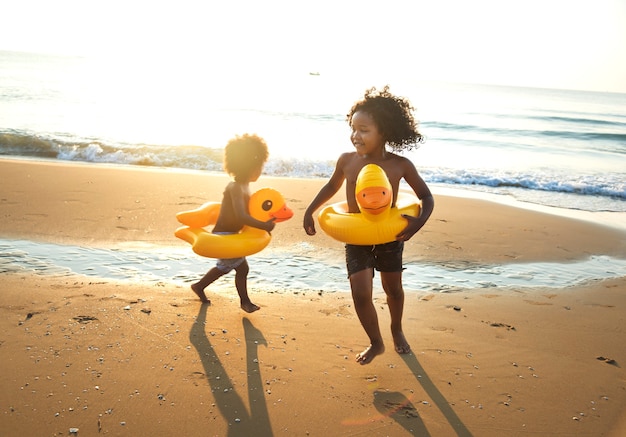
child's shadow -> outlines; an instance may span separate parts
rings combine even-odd
[[[420,417],[417,410],[408,398],[399,392],[374,391],[374,404],[377,409],[383,416],[392,418],[407,430],[411,435],[423,437],[431,436],[424,423]]]
[[[248,397],[250,406],[249,411],[241,397],[233,388],[233,384],[222,363],[214,350],[205,330],[206,314],[209,305],[201,305],[197,318],[190,331],[190,341],[197,351],[203,366],[205,375],[211,388],[212,394],[221,413],[228,423],[228,435],[260,435],[269,436],[273,435],[265,398],[263,385],[258,362],[258,344],[268,345],[261,332],[253,326],[247,318],[243,319],[246,344],[247,376]]]
[[[410,401],[403,394],[395,392],[376,392],[374,404],[379,411],[385,415],[393,418],[413,435],[426,436],[430,435],[427,430],[424,423],[419,416],[417,410]],[[460,437],[472,437],[471,433],[466,427],[457,415],[441,392],[439,391],[413,353],[401,355],[404,361],[431,400],[441,411],[456,433]]]

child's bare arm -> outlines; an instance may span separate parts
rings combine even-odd
[[[403,217],[407,219],[408,223],[404,230],[396,236],[396,240],[407,241],[424,226],[432,213],[434,208],[434,199],[427,185],[418,173],[413,164],[407,159],[405,165],[404,179],[410,186],[421,201],[420,211],[418,217],[414,217],[405,215]]]
[[[230,184],[229,188],[234,211],[242,224],[271,232],[275,228],[274,218],[265,222],[256,219],[249,214],[246,199],[243,189],[240,185],[235,183],[236,184]]]
[[[343,171],[344,155],[342,155],[337,162],[335,169],[329,180],[321,189],[307,208],[304,214],[303,225],[305,232],[309,235],[315,235],[316,233],[314,221],[313,217],[313,213],[326,202],[335,195],[342,185],[345,178]]]

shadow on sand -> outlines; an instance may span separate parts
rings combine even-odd
[[[247,318],[243,319],[246,346],[247,380],[249,406],[248,410],[241,395],[233,388],[233,384],[222,363],[213,348],[205,329],[208,305],[204,304],[200,308],[197,318],[190,331],[189,340],[198,353],[204,369],[204,373],[209,384],[216,404],[228,424],[228,436],[253,435],[273,436],[273,432],[270,423],[258,361],[258,345],[268,345],[260,330],[259,332]]]
[[[430,434],[426,428],[425,424],[419,416],[417,409],[407,397],[403,394],[398,392],[375,392],[375,397],[374,404],[379,412],[395,420],[409,432],[413,435],[418,436],[429,436]],[[455,432],[458,437],[472,437],[471,433],[461,421],[448,402],[429,377],[426,372],[413,353],[402,355],[404,361],[431,400],[440,410]]]
[[[405,395],[399,392],[374,391],[374,404],[376,408],[383,416],[393,418],[399,424],[407,430],[411,435],[423,437],[429,437],[430,435],[423,421],[419,415],[417,409]]]
[[[399,392],[374,391],[374,406],[383,416],[392,418],[412,435],[423,437],[427,437],[431,435],[411,399],[407,398],[404,394]],[[456,414],[440,391],[439,391],[413,353],[402,355],[404,361],[431,400],[434,405],[438,407],[446,419],[458,437],[472,437],[471,433],[465,426]]]

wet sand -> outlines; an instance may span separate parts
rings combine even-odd
[[[367,346],[367,339],[355,315],[349,294],[304,289],[283,293],[251,289],[251,297],[262,309],[250,315],[240,310],[234,285],[206,290],[213,304],[204,306],[186,285],[13,272],[1,274],[3,300],[0,306],[0,427],[3,435],[67,435],[72,427],[82,435],[410,435],[430,436],[623,435],[626,406],[626,331],[624,327],[626,276],[559,289],[545,287],[471,290],[453,293],[407,293],[403,328],[414,353],[400,356],[393,351],[386,303],[382,292],[374,296],[388,351],[364,367],[354,362],[355,355]],[[112,248],[183,247],[186,243],[174,238],[175,213],[221,197],[227,176],[167,170],[0,160],[0,238]],[[615,229],[475,199],[437,195],[435,212],[426,227],[406,247],[407,260],[452,263],[570,262],[598,255],[626,258],[626,237]],[[321,259],[342,261],[343,246],[322,234],[309,238],[301,229],[303,210],[325,181],[262,177],[255,186],[270,186],[281,191],[296,214],[292,220],[276,225],[270,250],[311,244]]]

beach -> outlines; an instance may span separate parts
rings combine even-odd
[[[118,281],[73,275],[42,275],[31,271],[1,273],[0,336],[0,429],[3,435],[66,435],[77,428],[78,435],[217,435],[354,436],[358,435],[481,436],[569,435],[618,437],[626,432],[626,293],[626,273],[610,279],[589,281],[562,290],[548,287],[467,290],[450,293],[426,293],[407,289],[403,327],[413,353],[401,356],[393,352],[386,301],[383,292],[374,294],[387,351],[364,367],[353,358],[368,345],[348,294],[309,288],[286,293],[251,290],[251,298],[262,309],[250,315],[240,310],[234,284],[208,293],[212,305],[203,305],[186,285],[164,282]],[[187,244],[175,238],[176,213],[220,198],[229,177],[216,173],[167,169],[2,159],[0,163],[0,238],[83,246],[116,248],[183,247]],[[617,229],[479,199],[437,195],[434,214],[424,228],[406,245],[405,259],[415,262],[472,263],[573,262],[600,255],[626,259],[626,235]],[[276,251],[307,242],[321,258],[343,264],[343,247],[320,231],[312,238],[302,231],[302,212],[326,180],[262,176],[252,187],[272,186],[283,194],[295,217],[275,227],[269,249]],[[209,268],[212,260],[197,259]]]

